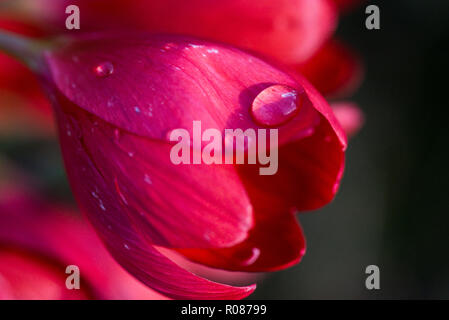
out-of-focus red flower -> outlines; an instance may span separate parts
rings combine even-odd
[[[269,271],[282,269],[299,261],[305,250],[304,237],[294,215],[295,210],[303,211],[319,208],[332,200],[338,188],[344,164],[345,135],[323,97],[302,76],[293,76],[255,57],[229,46],[178,36],[127,35],[123,36],[90,35],[59,48],[45,53],[50,91],[57,115],[61,145],[70,183],[80,206],[85,211],[113,255],[126,269],[153,289],[173,298],[242,298],[251,293],[255,287],[230,287],[202,279],[180,268],[160,252],[157,247],[175,248],[190,259],[212,267],[237,271]],[[174,165],[170,160],[171,143],[166,136],[173,129],[184,128],[192,134],[192,121],[200,121],[204,129],[259,129],[273,126],[279,129],[279,168],[274,176],[261,176],[256,165]]]
[[[348,137],[352,137],[360,130],[364,123],[364,115],[360,109],[355,103],[351,102],[336,102],[331,105],[334,113],[339,122],[346,133]]]
[[[65,8],[72,4],[78,5],[82,14],[82,32],[109,29],[132,29],[178,33],[208,38],[247,48],[274,58],[306,76],[319,91],[326,96],[347,96],[353,92],[361,82],[362,68],[358,57],[339,42],[332,40],[328,41],[334,31],[337,20],[337,6],[343,11],[355,6],[361,0],[284,0],[278,1],[264,0],[260,1],[246,0],[214,1],[206,0],[183,1],[179,0],[157,0],[153,1],[137,0],[132,2],[121,0],[32,0],[24,3],[31,13],[32,18],[41,24],[45,20],[48,34],[59,34],[68,32],[65,28]]]
[[[108,254],[90,226],[74,216],[69,210],[49,205],[42,201],[29,191],[9,185],[0,185],[0,299],[118,299],[160,299],[164,297],[149,289],[124,271]],[[69,275],[65,273],[67,265],[75,265],[79,267],[81,281],[80,290],[69,290],[66,286],[66,279]]]
[[[305,63],[297,65],[295,69],[302,73],[324,96],[348,96],[354,92],[360,84],[363,72],[363,67],[357,55],[344,45],[335,40],[330,40],[309,59]]]
[[[0,53],[0,134],[11,134],[36,133],[48,135],[54,133],[55,128],[50,106],[35,75],[26,67],[11,57],[1,52]],[[32,37],[40,37],[46,33],[30,25],[10,19],[0,17],[0,29],[2,29]]]
[[[135,0],[131,2],[126,0],[32,0],[29,5],[48,21],[53,21],[56,30],[64,31],[66,18],[65,9],[68,5],[78,5],[82,14],[82,31],[95,31],[107,29],[133,29],[191,35],[220,41],[268,55],[286,63],[299,63],[310,57],[332,34],[337,24],[337,10],[333,0],[226,0],[188,0]]]

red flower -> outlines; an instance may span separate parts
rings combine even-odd
[[[30,70],[20,63],[12,58],[1,52],[0,53],[0,133],[3,134],[17,133],[22,134],[26,133],[39,134],[54,134],[54,124],[50,105],[47,100],[37,79]],[[0,18],[0,28],[32,37],[37,37],[43,35],[42,31],[23,23],[10,19]]]
[[[132,2],[125,0],[34,0],[30,4],[34,10],[38,10],[46,21],[52,21],[56,30],[61,32],[66,18],[65,9],[68,5],[78,5],[82,14],[82,31],[91,31],[124,28],[181,34],[185,34],[217,40],[265,54],[287,63],[297,63],[302,62],[312,55],[332,34],[335,29],[337,21],[337,9],[332,0],[230,0],[224,1],[212,0],[133,0]]]
[[[338,188],[343,169],[346,138],[326,101],[303,77],[293,76],[257,58],[229,46],[176,36],[109,36],[92,35],[72,42],[61,48],[46,52],[44,59],[48,67],[47,77],[58,120],[62,151],[71,186],[80,206],[87,214],[108,248],[121,265],[150,287],[172,298],[242,298],[251,293],[255,287],[231,287],[208,281],[186,271],[169,260],[157,247],[175,248],[190,259],[217,268],[242,271],[268,271],[281,269],[299,261],[305,250],[304,238],[293,212],[319,208],[332,200]],[[264,123],[279,129],[279,169],[274,176],[261,176],[256,165],[174,165],[170,160],[171,143],[166,138],[171,129],[184,128],[191,132],[192,122],[199,120],[204,128],[229,129],[264,129]],[[270,121],[283,118],[284,122]],[[292,104],[296,112],[291,113]]]
[[[340,43],[329,39],[335,29],[338,15],[337,7],[344,10],[355,5],[359,0],[281,0],[277,1],[267,0],[231,0],[227,1],[193,0],[189,1],[177,0],[136,0],[131,2],[123,0],[34,0],[28,3],[32,18],[40,17],[39,22],[44,21],[53,27],[53,34],[68,32],[65,28],[65,8],[72,4],[78,5],[82,13],[82,31],[113,29],[133,29],[186,34],[213,39],[253,50],[276,59],[304,75],[325,96],[345,96],[351,94],[361,82],[362,68],[357,56]]]
[[[38,198],[32,192],[9,185],[1,185],[0,190],[0,299],[37,299],[42,300],[53,299],[159,299],[163,297],[147,288],[121,269],[109,255],[100,242],[91,227],[74,216],[70,210],[49,205]],[[69,275],[65,273],[67,265],[75,265],[79,267],[81,283],[79,290],[68,290],[66,286],[66,279]]]

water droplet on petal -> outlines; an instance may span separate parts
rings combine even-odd
[[[124,246],[125,249],[130,250],[129,246],[125,243]]]
[[[164,45],[164,49],[167,50],[176,49],[178,47],[177,44],[173,43],[169,42],[171,43],[168,43]]]
[[[66,132],[69,137],[75,136],[74,137],[80,138],[82,137],[82,133],[81,129],[78,124],[78,121],[73,117],[69,115],[67,118],[66,128]]]
[[[206,241],[210,241],[214,236],[215,238],[215,234],[211,231],[206,231],[203,236]]]
[[[151,185],[152,183],[151,177],[147,174],[144,175],[144,180],[146,183]]]
[[[207,52],[210,53],[218,54],[220,52],[216,49],[208,49]]]
[[[278,126],[285,123],[294,117],[300,109],[300,99],[296,90],[291,87],[283,85],[272,85],[259,93],[254,100],[251,107],[251,112],[254,120],[260,125],[269,127]]]
[[[112,63],[108,62],[104,62],[96,66],[94,70],[96,76],[101,77],[106,77],[110,75],[114,72],[114,68]]]

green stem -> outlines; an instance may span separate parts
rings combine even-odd
[[[33,70],[39,72],[40,70],[40,61],[42,57],[42,53],[48,46],[43,42],[37,41],[33,39],[28,38],[12,33],[0,30],[0,50],[20,60]]]

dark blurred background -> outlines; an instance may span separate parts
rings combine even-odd
[[[449,18],[449,2],[441,0],[390,0],[386,1],[368,1],[358,9],[341,18],[337,35],[360,53],[364,60],[366,75],[363,85],[353,98],[365,112],[366,124],[359,134],[351,140],[347,156],[347,167],[341,190],[332,204],[317,212],[302,214],[299,218],[304,228],[308,243],[308,250],[302,262],[293,268],[272,274],[259,284],[258,290],[250,298],[291,299],[403,298],[449,298],[449,177],[448,126]],[[72,201],[60,159],[58,146],[53,139],[33,139],[0,140],[0,152],[35,178],[36,186],[53,198]],[[381,30],[370,30],[365,29],[365,7],[370,4],[379,5],[381,14]],[[372,264],[380,267],[380,290],[367,290],[365,286],[365,268]]]
[[[340,192],[332,204],[317,212],[304,214],[299,217],[308,241],[308,250],[302,262],[295,267],[272,275],[260,284],[252,298],[298,299],[395,298],[449,298],[449,114],[449,2],[440,0],[390,0],[386,1],[368,1],[360,8],[341,19],[337,35],[361,53],[366,67],[366,78],[361,88],[354,97],[366,114],[365,126],[358,135],[351,140],[347,154],[347,168]],[[365,29],[365,7],[370,4],[379,5],[381,15],[381,30],[370,30]],[[380,290],[367,290],[365,286],[365,268],[372,264],[380,267]]]

